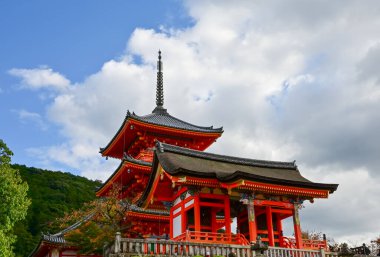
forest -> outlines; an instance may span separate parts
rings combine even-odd
[[[28,256],[32,250],[36,247],[41,237],[41,233],[55,233],[59,231],[52,231],[51,223],[56,219],[73,210],[78,209],[86,202],[92,201],[95,197],[95,189],[101,185],[101,181],[93,181],[83,177],[74,175],[70,173],[65,172],[44,170],[23,165],[11,164],[12,168],[18,170],[23,180],[29,185],[28,196],[31,200],[31,204],[28,209],[27,215],[25,219],[17,223],[14,228],[14,233],[17,237],[17,241],[14,245],[14,252],[17,257]]]

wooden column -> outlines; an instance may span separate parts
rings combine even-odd
[[[173,221],[174,223],[173,218],[173,210],[171,207],[170,212],[170,233],[169,231],[170,235],[170,239],[174,238],[173,237]]]
[[[278,234],[279,244],[280,247],[282,247],[282,239],[283,235],[282,220],[280,216],[281,215],[277,213],[276,216],[276,222]]]
[[[184,200],[182,200],[181,203],[181,231],[182,233],[186,232],[187,228],[187,224],[186,224],[187,222],[185,210],[184,204]]]
[[[224,212],[225,220],[225,230],[227,234],[231,234],[231,225],[230,208],[230,200],[228,195],[226,195],[224,200],[225,208]]]
[[[217,209],[213,208],[211,210],[211,229],[212,227],[211,232],[215,233],[216,232],[217,232],[216,214],[216,210]]]
[[[303,246],[302,239],[302,235],[300,226],[299,213],[299,206],[301,206],[297,203],[294,203],[293,214],[294,233],[295,234],[296,246],[298,249],[302,249],[302,244]]]
[[[249,230],[249,236],[250,242],[256,242],[257,236],[257,227],[255,215],[254,205],[254,201],[251,197],[248,202],[247,207],[248,220]]]
[[[195,196],[194,199],[194,230],[199,232],[201,230],[200,217],[200,201],[199,196]]]
[[[272,211],[271,206],[266,206],[266,212],[267,228],[268,232],[269,246],[274,246],[274,233],[273,228]]]

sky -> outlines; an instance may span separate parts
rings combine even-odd
[[[164,68],[164,88],[165,106],[171,115],[201,126],[223,126],[225,133],[208,151],[221,154],[267,160],[290,161],[295,160],[302,174],[314,182],[339,183],[338,190],[327,199],[318,199],[301,210],[301,227],[306,230],[325,233],[336,241],[359,245],[380,235],[380,174],[378,170],[380,163],[380,1],[374,1],[317,1],[180,1],[176,0],[144,1],[56,1],[39,0],[35,1],[0,1],[0,136],[14,152],[13,162],[41,168],[66,171],[92,179],[106,180],[119,164],[116,160],[102,158],[98,151],[110,141],[120,126],[128,109],[140,115],[149,114],[155,106],[155,87],[157,52],[161,48]]]

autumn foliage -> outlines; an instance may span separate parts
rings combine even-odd
[[[108,195],[107,197],[99,198],[87,203],[80,209],[67,214],[63,218],[57,219],[54,225],[58,225],[65,235],[65,240],[76,247],[82,253],[87,253],[101,254],[106,245],[113,241],[116,232],[120,231],[122,232],[129,228],[129,225],[125,217],[125,214],[130,205],[128,200],[119,198],[121,188],[119,185],[115,185]]]

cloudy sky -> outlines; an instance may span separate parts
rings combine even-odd
[[[111,159],[107,161],[98,154],[99,147],[105,146],[120,126],[128,109],[141,115],[150,113],[155,105],[155,86],[157,50],[163,51],[165,106],[172,115],[198,125],[224,126],[225,133],[208,151],[225,154],[260,159],[296,161],[303,175],[314,181],[340,184],[338,190],[327,200],[318,200],[313,204],[307,204],[301,213],[302,225],[305,230],[325,233],[336,240],[358,245],[380,235],[380,174],[378,170],[380,163],[380,1],[299,1],[147,1],[143,2],[111,1],[73,1],[1,1],[0,6],[0,136],[15,153],[14,162],[44,168],[67,171],[93,179],[106,179],[119,164]]]

